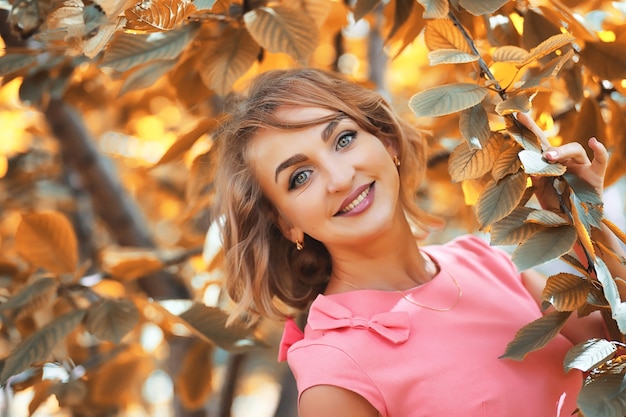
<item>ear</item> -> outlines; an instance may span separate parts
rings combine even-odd
[[[383,142],[384,145],[386,149],[390,156],[398,156],[399,154],[399,147],[397,143],[393,141],[388,140]]]
[[[295,227],[279,213],[276,216],[276,223],[282,233],[285,237],[287,239],[294,243],[297,241],[303,242],[304,234],[300,229]]]

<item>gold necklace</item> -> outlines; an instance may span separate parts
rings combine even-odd
[[[462,296],[462,289],[460,285],[453,275],[446,271],[445,272],[451,279],[457,288],[459,292],[455,301],[451,306],[444,308],[439,308],[427,306],[417,302],[410,298],[404,291],[398,290],[393,291],[400,294],[404,300],[416,306],[433,311],[442,312],[446,312],[452,310],[459,302]],[[364,290],[365,288],[360,287],[350,282],[335,276],[334,278],[343,283],[355,289],[360,290]]]

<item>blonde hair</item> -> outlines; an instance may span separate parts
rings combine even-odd
[[[408,218],[420,229],[418,235],[424,236],[427,230],[440,225],[440,220],[423,212],[416,204],[416,192],[423,178],[426,166],[426,155],[424,143],[415,129],[397,116],[386,101],[377,93],[347,80],[336,74],[316,69],[272,70],[259,75],[250,86],[247,97],[240,99],[217,134],[218,155],[216,181],[218,214],[224,218],[220,223],[225,257],[226,289],[231,298],[237,303],[231,318],[248,312],[251,323],[260,316],[272,319],[284,318],[285,314],[276,301],[299,310],[305,309],[316,296],[324,291],[332,268],[332,260],[323,243],[305,235],[304,250],[296,251],[294,244],[285,237],[278,226],[276,211],[268,199],[264,196],[256,179],[251,165],[246,159],[247,145],[259,129],[297,129],[324,122],[318,119],[297,124],[287,124],[275,117],[276,109],[284,107],[316,107],[334,110],[333,119],[339,113],[352,119],[363,129],[386,143],[392,143],[399,152],[400,202]]]

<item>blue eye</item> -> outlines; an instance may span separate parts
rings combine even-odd
[[[337,150],[345,148],[351,144],[352,142],[356,137],[356,132],[354,131],[346,131],[348,132],[343,132],[338,138],[336,142],[336,148]]]
[[[306,170],[304,171],[300,171],[294,174],[290,180],[289,185],[289,190],[300,187],[301,186],[307,181],[311,174],[311,170]]]

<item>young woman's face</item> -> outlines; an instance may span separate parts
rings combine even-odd
[[[362,244],[382,233],[402,211],[398,206],[399,178],[392,156],[397,154],[391,145],[385,145],[376,137],[363,130],[352,120],[337,113],[337,118],[332,121],[297,130],[263,129],[250,141],[246,155],[260,183],[261,189],[278,211],[280,225],[287,238],[293,241],[302,240],[304,232],[330,248],[334,245],[348,246]],[[327,109],[311,107],[292,107],[278,109],[275,116],[287,122],[310,121],[336,113]]]

